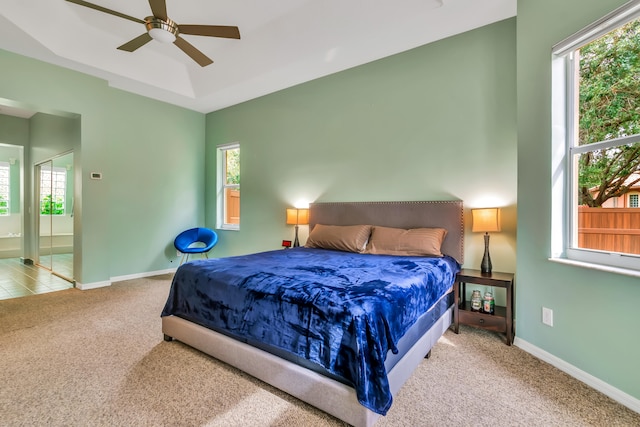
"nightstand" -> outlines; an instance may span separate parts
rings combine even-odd
[[[454,296],[455,300],[454,307],[453,329],[455,333],[459,333],[459,324],[469,325],[505,334],[507,345],[512,345],[514,334],[513,316],[514,274],[497,272],[487,273],[483,273],[479,270],[469,269],[462,269],[456,276],[454,287]],[[466,301],[466,283],[496,287],[505,288],[507,294],[506,307],[500,306],[495,306],[494,314],[485,313],[482,311],[471,311],[470,301]]]

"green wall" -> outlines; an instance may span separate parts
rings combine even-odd
[[[548,260],[550,253],[551,171],[551,46],[623,4],[624,0],[604,0],[596,2],[585,2],[581,0],[518,0],[517,46],[518,90],[518,179],[517,304],[517,337],[605,382],[635,398],[640,400],[640,385],[638,369],[640,358],[640,317],[637,306],[640,299],[640,279],[555,263]],[[542,306],[553,309],[555,326],[549,327],[541,323]]]
[[[45,109],[77,113],[81,119],[81,146],[75,154],[76,180],[82,199],[78,209],[81,216],[81,282],[100,282],[115,276],[160,270],[177,265],[171,242],[179,230],[197,224],[215,225],[215,146],[238,141],[242,148],[242,184],[241,231],[221,231],[215,257],[278,248],[281,240],[293,236],[293,228],[285,225],[285,208],[304,201],[463,199],[466,205],[465,267],[478,267],[482,254],[482,237],[471,232],[470,207],[503,206],[503,232],[492,234],[491,251],[495,271],[516,271],[516,337],[640,400],[636,361],[640,359],[640,316],[635,315],[640,292],[637,279],[550,262],[550,74],[551,45],[622,4],[623,0],[584,2],[580,0],[518,0],[518,19],[510,19],[206,115],[109,88],[102,80],[0,50],[0,96]],[[554,309],[554,328],[541,324],[541,307]],[[89,172],[103,172],[103,181],[89,180]]]
[[[504,232],[492,235],[492,260],[496,271],[513,271],[515,267],[516,159],[516,119],[515,18],[310,82],[207,115],[207,225],[215,225],[215,151],[216,145],[238,141],[241,145],[241,231],[223,231],[215,253],[219,256],[279,248],[281,239],[293,239],[293,227],[285,225],[285,209],[301,202],[324,201],[365,201],[462,199],[467,207],[502,206],[504,210]],[[483,249],[483,236],[470,232],[470,214],[466,210],[466,265],[479,267]],[[302,243],[309,230],[301,226]]]
[[[111,88],[103,80],[0,50],[0,65],[2,72],[0,83],[0,98],[19,102],[21,106],[56,115],[79,117],[80,146],[74,148],[76,198],[75,203],[75,263],[78,267],[76,281],[88,286],[107,282],[112,278],[163,270],[176,267],[178,259],[172,245],[173,239],[181,229],[204,224],[204,149],[205,115],[192,111]],[[50,150],[44,156],[56,154],[60,147],[52,138]],[[90,172],[102,172],[103,180],[91,180]],[[7,131],[0,129],[0,136]]]

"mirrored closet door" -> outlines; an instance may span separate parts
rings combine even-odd
[[[36,165],[36,218],[38,218],[38,265],[49,270],[54,274],[69,281],[73,281],[73,166],[73,153],[68,153]]]

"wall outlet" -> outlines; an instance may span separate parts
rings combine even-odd
[[[553,327],[553,310],[545,307],[543,307],[542,310],[542,322],[547,325]]]

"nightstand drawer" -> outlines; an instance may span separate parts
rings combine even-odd
[[[506,333],[507,329],[507,323],[504,317],[488,314],[477,312],[459,310],[459,322],[467,325],[479,327],[489,330],[501,333]]]

